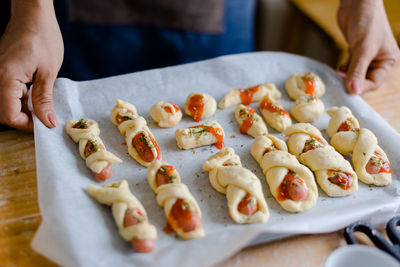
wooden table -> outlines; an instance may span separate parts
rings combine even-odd
[[[0,266],[56,266],[51,261],[33,251],[30,247],[30,242],[41,220],[40,212],[37,201],[37,195],[34,144],[33,135],[17,131],[0,132]],[[300,262],[305,266],[320,266],[332,251],[345,243],[341,231],[318,235],[303,235],[245,249],[223,262],[219,266],[266,266],[296,266]],[[365,95],[364,99],[376,110],[396,129],[400,132],[400,120],[398,116],[400,112],[400,66],[388,82],[379,90]]]

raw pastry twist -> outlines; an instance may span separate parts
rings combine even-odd
[[[159,127],[166,128],[170,128],[174,126],[180,122],[182,117],[182,113],[179,107],[172,103],[163,101],[161,101],[151,107],[150,110],[150,114],[154,121],[158,123]]]
[[[237,223],[255,223],[266,222],[269,217],[269,210],[263,194],[261,184],[258,178],[249,170],[242,167],[239,156],[237,156],[232,148],[226,148],[211,157],[203,164],[203,169],[209,172],[209,177],[211,185],[220,193],[226,194],[230,216]]]
[[[167,218],[169,226],[183,239],[192,239],[204,237],[205,235],[202,225],[200,209],[196,201],[188,189],[186,185],[182,184],[179,173],[172,166],[165,162],[158,160],[155,161],[149,166],[147,176],[149,184],[153,190],[157,195],[157,201],[160,206],[164,208],[164,213]]]
[[[86,161],[86,165],[94,174],[97,180],[103,181],[112,176],[112,171],[111,164],[121,163],[123,161],[112,153],[107,151],[102,141],[99,136],[100,132],[97,122],[90,119],[83,119],[79,120],[71,120],[67,121],[65,128],[68,135],[77,143],[79,143],[79,151],[82,158]]]
[[[350,195],[354,193],[358,190],[358,179],[349,162],[344,159],[342,155],[336,152],[334,148],[330,146],[322,136],[319,130],[310,124],[306,123],[299,123],[291,126],[285,131],[285,135],[288,136],[288,144],[289,152],[295,155],[301,163],[309,167],[315,174],[318,184],[328,196],[335,197]]]
[[[255,139],[251,146],[251,154],[260,165],[264,173],[271,192],[274,197],[281,206],[286,210],[290,212],[301,212],[312,208],[316,203],[318,196],[318,190],[312,172],[306,167],[299,163],[295,156],[288,153],[286,145],[283,141],[273,136],[260,136]]]
[[[352,153],[352,159],[354,167],[359,179],[366,184],[371,184],[379,186],[384,186],[390,184],[392,180],[391,167],[387,156],[381,147],[380,148],[376,137],[370,130],[363,128],[360,129],[358,120],[354,117],[350,109],[346,107],[333,107],[327,110],[328,115],[331,116],[328,127],[328,133],[331,138],[331,144],[338,151],[344,155]]]
[[[177,146],[181,149],[187,149],[194,148],[202,146],[215,144],[218,149],[222,149],[224,145],[223,138],[224,140],[224,131],[221,125],[216,121],[208,121],[203,124],[190,127],[180,128],[175,131],[175,135],[177,143]]]
[[[87,189],[88,193],[99,202],[106,205],[111,206],[114,219],[120,234],[124,240],[132,243],[133,248],[139,252],[151,252],[154,248],[154,243],[157,237],[157,232],[155,227],[149,223],[145,209],[139,201],[130,191],[129,186],[126,180],[123,180],[119,182],[114,182],[107,184],[102,187],[93,185],[89,185]]]
[[[267,123],[277,131],[282,132],[288,127],[292,125],[292,122],[289,113],[287,113],[277,99],[274,98],[271,94],[267,93],[263,99],[259,102],[259,108],[263,116]]]
[[[125,135],[126,143],[128,147],[128,154],[144,167],[148,167],[152,161],[161,159],[161,151],[152,133],[148,127],[145,119],[136,113],[136,108],[131,104],[117,99],[116,104],[112,111],[110,118],[113,123],[118,126],[120,133]]]
[[[249,106],[246,106],[241,104],[236,107],[235,112],[235,117],[240,126],[240,132],[243,134],[247,134],[253,137],[255,137],[268,134],[268,130],[262,118],[256,113],[254,109]]]
[[[312,73],[302,73],[291,75],[287,80],[285,84],[286,89],[290,97],[295,100],[295,102],[290,110],[291,115],[299,122],[313,122],[319,118],[322,114],[324,110],[324,106],[323,102],[319,99],[325,92],[325,86],[321,79],[316,75]]]
[[[281,97],[281,94],[274,84],[265,83],[259,85],[243,88],[234,89],[229,91],[218,104],[219,109],[223,109],[235,105],[241,104],[245,105],[249,105],[251,102],[258,101],[262,100],[268,92],[273,98],[277,99]]]

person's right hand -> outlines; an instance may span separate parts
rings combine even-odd
[[[27,99],[28,91],[26,83],[33,82],[32,93],[32,102],[35,114],[48,127],[56,127],[58,123],[54,110],[52,96],[53,85],[63,60],[63,43],[62,38],[55,15],[52,1],[46,0],[32,0],[20,1],[12,0],[11,18],[4,34],[0,39],[0,123],[6,124],[12,127],[23,130],[32,131],[33,129],[32,117],[27,107]]]

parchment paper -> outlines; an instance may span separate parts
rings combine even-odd
[[[340,77],[328,66],[306,58],[282,53],[261,52],[228,56],[201,62],[141,72],[98,80],[83,82],[76,82],[66,79],[57,79],[54,90],[55,109],[61,126],[50,130],[34,118],[37,175],[39,203],[43,220],[32,242],[33,248],[59,264],[67,266],[206,266],[216,264],[258,238],[256,242],[268,241],[282,235],[290,235],[302,233],[320,233],[338,230],[357,220],[362,219],[376,226],[382,225],[399,211],[400,135],[359,97],[346,94]],[[283,210],[272,197],[260,168],[249,152],[253,137],[241,135],[233,111],[235,107],[219,110],[210,119],[216,119],[223,127],[226,133],[225,146],[233,147],[242,160],[243,165],[253,171],[261,180],[271,215],[266,224],[236,225],[229,216],[225,196],[214,190],[209,183],[208,174],[201,169],[202,162],[219,150],[212,146],[183,151],[177,148],[174,133],[177,128],[197,124],[186,116],[176,127],[169,129],[158,128],[149,116],[149,107],[161,100],[171,101],[182,107],[188,94],[192,92],[203,92],[213,95],[218,102],[228,90],[268,82],[275,83],[284,95],[280,99],[287,111],[292,104],[284,88],[284,82],[293,72],[315,72],[327,85],[327,93],[322,98],[326,108],[335,105],[345,105],[351,108],[363,127],[371,129],[377,136],[381,147],[385,150],[391,162],[393,174],[393,184],[379,188],[360,183],[359,190],[356,194],[342,198],[329,198],[320,189],[317,205],[310,210],[300,214],[291,214]],[[184,241],[171,234],[167,235],[162,230],[166,223],[163,210],[156,202],[155,195],[146,181],[146,168],[141,166],[127,154],[127,147],[120,144],[125,140],[108,118],[117,98],[132,102],[138,109],[139,114],[145,117],[161,148],[164,160],[175,166],[199,204],[203,215],[203,223],[207,236],[200,240]],[[143,204],[148,213],[150,222],[154,224],[159,232],[155,251],[149,254],[135,253],[129,244],[119,236],[109,208],[98,203],[87,195],[85,190],[89,184],[104,184],[95,181],[78,152],[78,147],[63,129],[68,119],[92,118],[98,122],[101,130],[101,137],[107,149],[121,158],[125,162],[113,166],[114,176],[107,182],[128,179],[131,190]],[[329,117],[325,113],[314,125],[324,131],[327,127]],[[282,138],[282,134],[278,134],[269,126],[270,132]]]

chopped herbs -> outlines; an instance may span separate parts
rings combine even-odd
[[[89,126],[87,120],[83,119],[80,119],[78,122],[73,125],[73,128],[83,129],[87,129]]]

